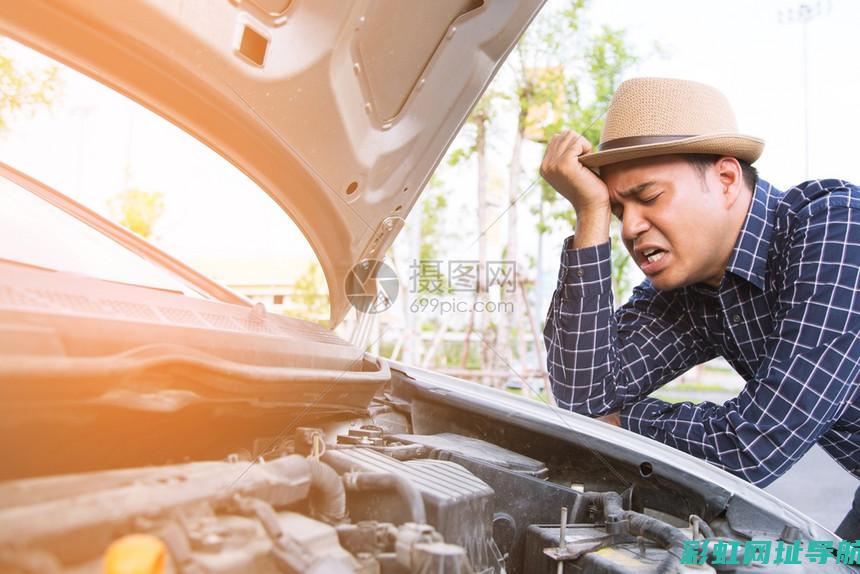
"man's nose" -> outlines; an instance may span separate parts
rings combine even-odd
[[[632,242],[638,238],[650,228],[650,224],[647,219],[640,214],[637,209],[633,208],[625,209],[622,225],[622,239]]]

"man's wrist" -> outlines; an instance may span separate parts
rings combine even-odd
[[[573,244],[573,248],[578,249],[595,246],[605,243],[609,240],[609,232],[611,215],[611,211],[609,207],[598,206],[577,210],[576,230]]]

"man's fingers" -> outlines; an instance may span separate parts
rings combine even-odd
[[[576,211],[582,206],[590,206],[608,204],[608,192],[604,184],[597,175],[581,164],[580,157],[592,151],[592,145],[576,131],[564,131],[553,136],[547,146],[540,167],[540,173],[544,180],[571,203]]]
[[[559,143],[560,149],[558,155],[562,156],[568,153],[572,154],[575,158],[591,151],[591,146],[587,139],[574,131],[565,131]]]
[[[565,149],[565,140],[568,133],[567,131],[554,134],[551,139],[545,150],[540,169],[541,174],[544,176],[553,169],[563,154]]]
[[[559,143],[560,148],[559,151],[559,156],[569,152],[575,152],[576,151],[573,146],[575,146],[578,135],[576,132],[570,131],[565,131],[562,136]]]
[[[556,134],[551,138],[545,150],[544,156],[541,168],[545,170],[558,162],[570,147],[570,132],[565,131]]]
[[[567,146],[566,142],[569,132],[565,131],[559,133],[554,136],[551,143],[551,147],[549,151],[551,152],[551,157],[556,158],[560,157],[564,152]]]
[[[592,152],[593,148],[593,147],[589,140],[583,136],[580,136],[580,140],[582,141],[583,147],[583,154],[587,154]]]

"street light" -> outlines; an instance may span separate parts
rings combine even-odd
[[[802,30],[802,46],[803,56],[802,65],[803,87],[803,121],[804,143],[804,158],[805,174],[804,179],[808,180],[810,176],[809,161],[809,92],[808,69],[808,42],[807,33],[808,23],[820,15],[830,11],[830,0],[823,2],[819,0],[814,3],[801,3],[793,7],[785,9],[779,11],[779,22],[788,23],[800,22]]]

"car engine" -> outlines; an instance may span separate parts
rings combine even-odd
[[[633,488],[623,492],[590,492],[578,485],[553,482],[544,463],[480,439],[452,433],[410,435],[406,424],[339,423],[324,427],[302,427],[268,445],[266,458],[235,454],[220,462],[199,462],[8,481],[0,486],[0,570],[16,574],[67,572],[266,573],[421,573],[584,572],[589,573],[682,572],[691,567],[680,564],[683,540],[729,536],[694,516],[687,525],[673,525],[639,507]],[[759,565],[743,566],[743,557],[731,572],[762,571]],[[695,572],[715,572],[713,566],[695,566]],[[122,569],[133,563],[139,570]]]

